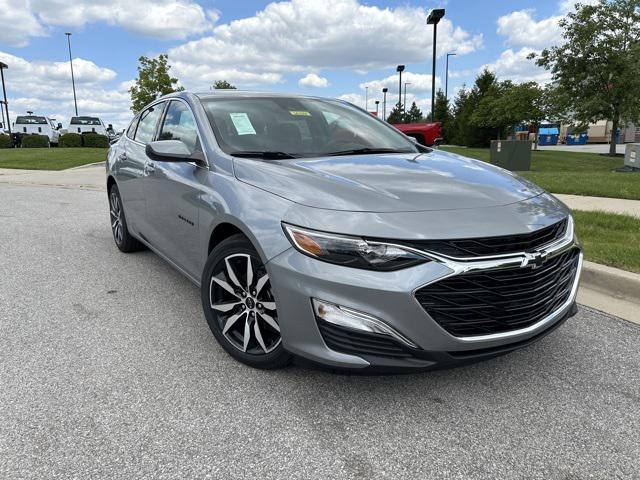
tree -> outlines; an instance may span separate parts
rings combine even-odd
[[[225,80],[216,80],[211,87],[212,90],[217,89],[236,89],[236,87],[232,85],[232,84]]]
[[[405,113],[405,121],[408,123],[418,123],[423,121],[423,112],[419,109],[414,101],[411,106],[409,110]]]
[[[531,124],[534,128],[535,133],[534,138],[534,149],[537,150],[538,144],[538,132],[541,122],[552,117],[551,106],[548,101],[552,97],[553,87],[549,86],[543,89],[535,82],[527,82],[513,86],[503,99],[504,107],[514,110],[514,117],[518,119],[517,123],[525,122]]]
[[[387,122],[393,124],[406,123],[405,115],[402,111],[401,107],[399,103],[396,103],[387,118]]]
[[[443,91],[439,89],[436,94],[435,100],[434,113],[434,120],[441,123],[441,134],[442,138],[448,141],[449,137],[448,133],[450,116],[448,99],[445,96]]]
[[[132,102],[131,109],[134,113],[139,112],[146,105],[163,95],[184,89],[178,85],[178,79],[170,76],[169,71],[171,67],[168,63],[168,55],[162,54],[157,58],[151,59],[142,55],[139,59],[138,76],[134,84],[129,90]]]
[[[450,122],[449,135],[451,136],[446,141],[453,144],[460,145],[467,145],[466,138],[466,128],[469,124],[469,117],[471,112],[469,108],[469,99],[470,93],[464,84],[456,96],[452,108],[452,118]]]
[[[507,128],[519,122],[520,115],[516,108],[508,103],[505,98],[513,98],[512,90],[514,87],[511,81],[494,82],[489,86],[484,96],[480,100],[475,108],[470,120],[472,125],[486,128],[492,131],[495,138],[500,139],[506,131]]]
[[[450,126],[451,136],[450,141],[455,144],[464,145],[471,147],[487,147],[496,133],[496,128],[484,126],[479,126],[479,119],[474,119],[474,115],[476,110],[485,97],[492,95],[498,84],[495,74],[486,69],[477,76],[473,87],[470,91],[464,88],[459,92],[454,102],[454,119]]]
[[[575,122],[585,124],[604,119],[612,122],[613,127],[609,150],[611,155],[616,154],[615,134],[622,120],[636,121],[640,119],[640,0],[601,0],[595,5],[578,4],[576,11],[569,14],[559,22],[566,43],[542,51],[535,61],[538,65],[550,70],[559,95],[564,100],[565,114]]]

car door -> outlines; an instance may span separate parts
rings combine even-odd
[[[162,114],[165,101],[153,105],[140,113],[138,123],[134,128],[127,131],[124,149],[120,154],[119,165],[118,183],[124,206],[127,222],[132,230],[148,242],[149,228],[147,218],[147,200],[145,195],[143,182],[146,177],[145,171],[147,160],[145,151],[146,143],[154,140],[158,124]]]
[[[205,182],[209,171],[202,163],[162,161],[147,159],[147,177],[144,184],[147,201],[147,215],[150,229],[151,243],[187,273],[198,280],[201,273],[201,247],[199,239],[199,210],[201,190],[200,186]],[[186,145],[192,154],[201,152],[198,132],[193,113],[187,103],[181,100],[175,99],[169,102],[158,132],[158,140],[180,140]]]

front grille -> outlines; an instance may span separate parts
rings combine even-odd
[[[450,277],[419,289],[414,296],[431,317],[448,332],[455,336],[475,336],[492,334],[525,328],[538,322],[556,310],[569,299],[576,274],[580,253],[579,249],[572,249],[548,260],[544,265],[536,269],[520,267],[467,273]]]
[[[465,258],[523,252],[536,250],[561,238],[565,233],[567,226],[567,218],[556,223],[530,233],[513,235],[477,238],[465,239],[437,240],[422,240],[404,241],[400,243],[422,250],[426,250],[448,256],[461,258]]]
[[[390,358],[405,358],[413,356],[406,351],[393,339],[385,335],[369,333],[359,331],[335,325],[317,318],[317,323],[322,336],[327,346],[332,350],[348,354],[371,356]]]

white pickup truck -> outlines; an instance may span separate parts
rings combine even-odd
[[[80,134],[87,133],[93,133],[108,136],[108,134],[105,126],[101,119],[97,117],[81,116],[71,117],[67,133],[76,133]]]
[[[13,130],[18,136],[33,135],[44,135],[48,137],[50,145],[58,145],[60,133],[58,127],[56,127],[52,119],[42,116],[33,115],[29,114],[24,116],[17,116],[16,120],[13,125]]]

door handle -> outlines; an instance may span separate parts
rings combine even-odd
[[[119,155],[118,159],[121,161],[126,161],[127,157],[126,153],[123,153]]]
[[[155,170],[155,164],[151,162],[147,162],[146,164],[145,162],[144,171],[145,175],[148,175],[154,172]]]

